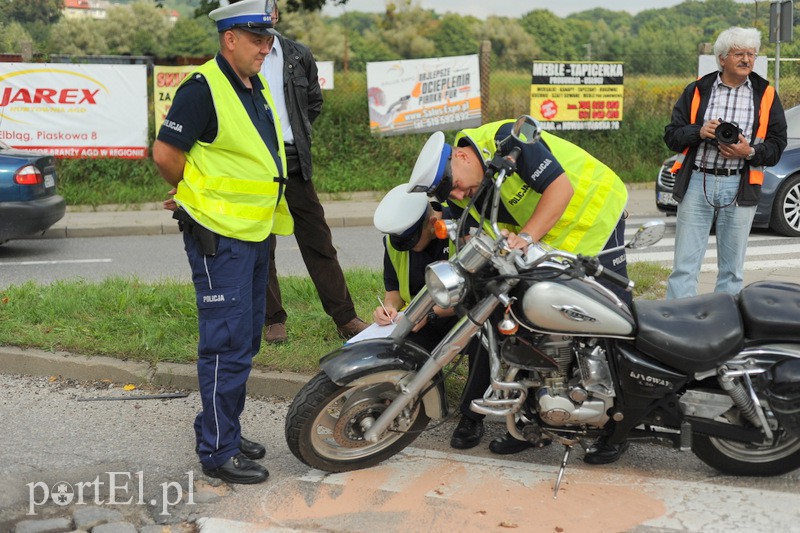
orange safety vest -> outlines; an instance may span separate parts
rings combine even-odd
[[[759,118],[759,126],[756,133],[756,137],[751,146],[754,146],[761,143],[765,140],[768,128],[769,116],[775,95],[774,87],[768,85],[762,97],[758,118]],[[690,112],[690,121],[693,125],[696,121],[700,103],[700,96],[699,89],[695,86]],[[763,167],[750,167],[749,178],[749,184],[754,185],[763,185]],[[674,175],[684,164],[689,148],[688,146],[677,158],[670,170]]]

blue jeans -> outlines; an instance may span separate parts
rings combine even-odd
[[[750,230],[757,206],[738,207],[735,202],[741,176],[717,176],[695,171],[691,176],[688,188],[678,207],[676,229],[673,270],[668,280],[666,299],[690,297],[697,295],[698,278],[708,243],[710,231],[714,218],[715,208],[712,204],[725,207],[719,207],[716,222],[717,261],[718,271],[715,292],[737,294],[742,290],[745,253]]]

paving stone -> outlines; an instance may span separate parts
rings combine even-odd
[[[133,524],[126,522],[110,522],[92,528],[90,533],[137,533],[137,529]]]
[[[57,518],[55,519],[33,520],[24,520],[16,524],[15,533],[65,533],[73,530],[71,520],[67,518]]]
[[[125,520],[122,513],[113,509],[95,506],[77,508],[73,514],[76,529],[81,529],[90,530],[94,527],[103,524],[111,522],[120,522]]]

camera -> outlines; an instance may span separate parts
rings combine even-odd
[[[734,144],[739,142],[738,137],[741,132],[738,123],[721,121],[717,126],[715,132],[715,140],[720,143],[725,144]]]

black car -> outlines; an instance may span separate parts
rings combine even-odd
[[[29,236],[44,232],[64,216],[66,205],[64,198],[56,193],[57,174],[54,156],[45,155],[13,149],[0,142],[0,244],[12,239]]]
[[[765,168],[761,196],[753,223],[753,228],[770,228],[780,234],[793,237],[800,237],[800,105],[785,111],[787,123],[788,144],[779,161],[775,166]],[[668,215],[674,215],[677,210],[677,204],[672,197],[675,178],[670,169],[677,156],[670,156],[662,165],[657,176],[655,191],[657,208]]]

